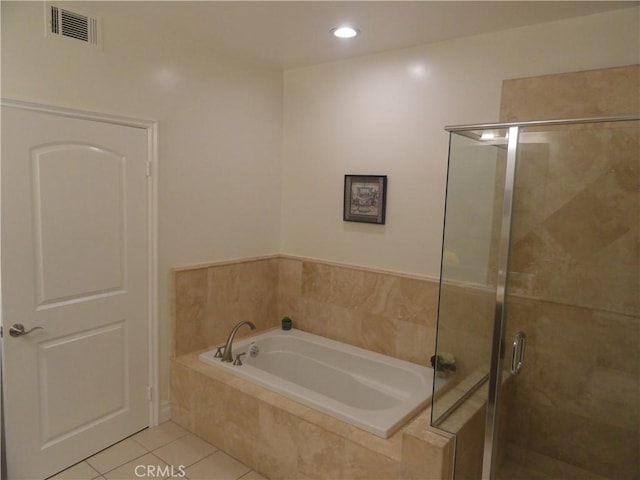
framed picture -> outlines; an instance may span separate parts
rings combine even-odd
[[[343,221],[358,222],[381,224],[385,224],[387,176],[373,175],[345,175],[344,192]]]

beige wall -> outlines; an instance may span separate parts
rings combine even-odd
[[[282,73],[244,65],[174,41],[162,32],[147,30],[138,18],[119,15],[119,2],[79,2],[78,8],[103,16],[104,46],[100,51],[64,39],[46,40],[43,34],[43,2],[3,2],[2,6],[2,97],[155,120],[159,122],[159,298],[161,402],[168,402],[170,267],[182,265],[276,253],[279,248]]]
[[[159,246],[161,399],[167,402],[170,341],[170,267],[282,253],[434,277],[438,276],[448,135],[441,128],[447,124],[496,120],[502,79],[511,77],[628,64],[638,57],[637,9],[618,11],[435,44],[285,72],[283,100],[283,74],[200,53],[195,46],[182,44],[118,13],[120,2],[81,2],[80,8],[102,15],[106,29],[103,51],[88,50],[71,44],[63,49],[43,38],[42,2],[2,2],[2,97],[158,120],[160,127]],[[342,223],[342,176],[350,171],[379,172],[390,174],[388,224],[384,227]]]
[[[282,253],[436,277],[439,273],[448,138],[444,125],[498,121],[501,83],[504,79],[632,64],[640,58],[638,10],[625,10],[538,25],[286,71],[284,83],[284,140],[283,163]],[[350,173],[388,174],[387,224],[383,226],[346,223],[341,220],[343,175]]]

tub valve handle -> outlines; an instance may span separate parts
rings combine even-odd
[[[224,350],[224,346],[219,346],[221,347],[217,347],[216,354],[215,352],[214,358],[222,358],[223,356]]]
[[[233,365],[235,366],[239,366],[243,365],[243,364],[240,357],[246,354],[247,353],[239,353],[238,355],[237,353],[235,360],[233,361]]]

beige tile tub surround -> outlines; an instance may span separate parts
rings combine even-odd
[[[178,269],[174,270],[174,355],[171,368],[171,416],[174,421],[270,478],[383,479],[449,479],[452,453],[452,437],[429,428],[430,409],[425,411],[389,439],[383,439],[199,361],[198,351],[223,342],[234,324],[242,320],[252,320],[260,331],[277,326],[283,316],[292,316],[295,328],[427,366],[434,349],[438,283],[429,279],[292,257],[274,256]],[[237,333],[241,336],[251,333],[248,328]]]
[[[198,351],[173,359],[171,369],[171,404],[173,421],[179,424],[270,479],[360,479],[375,480],[410,479],[437,480],[449,478],[453,439],[445,433],[433,431],[429,426],[429,410],[423,411],[406,426],[388,439],[380,438],[215,367],[198,361]]]
[[[172,354],[176,356],[224,342],[227,336],[235,324],[243,320],[251,320],[260,331],[276,326],[278,322],[277,288],[279,275],[279,259],[275,257],[263,257],[253,259],[174,269],[173,273],[174,289],[173,326],[172,339],[173,343]],[[251,330],[246,326],[246,331],[238,331],[239,338]]]
[[[281,315],[291,315],[300,329],[329,338],[422,365],[428,365],[435,346],[435,329],[437,313],[438,281],[394,273],[283,256],[280,261],[279,306]]]
[[[620,123],[595,127],[590,125],[555,131],[555,141],[547,148],[527,146],[522,153],[514,204],[517,222],[513,226],[508,305],[510,321],[508,339],[520,328],[528,332],[526,367],[515,380],[510,420],[508,457],[520,463],[534,462],[552,475],[574,478],[567,471],[586,471],[609,478],[630,479],[640,476],[640,270],[640,158],[638,130],[623,129]],[[640,112],[640,65],[504,81],[500,120],[509,121],[633,114]]]
[[[259,331],[278,326],[282,317],[291,316],[295,327],[315,334],[412,362],[427,365],[434,350],[438,291],[438,281],[394,273],[285,256],[269,257],[174,269],[174,308],[173,355],[177,356],[224,342],[233,325],[242,320],[254,321]],[[249,328],[238,331],[238,338],[250,332]]]

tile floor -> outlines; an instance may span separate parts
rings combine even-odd
[[[174,423],[170,421],[158,426],[144,430],[112,446],[52,477],[47,480],[130,480],[178,478],[192,480],[267,480],[263,476]]]

